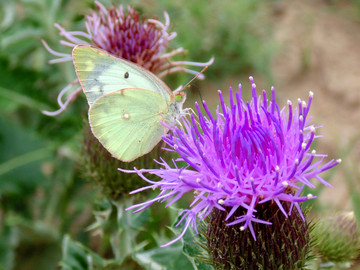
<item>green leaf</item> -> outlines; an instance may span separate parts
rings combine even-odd
[[[9,35],[5,37],[1,40],[0,45],[3,48],[1,49],[6,49],[11,46],[18,42],[27,40],[28,42],[28,39],[35,39],[40,37],[45,34],[44,33],[43,31],[39,29],[30,28],[24,29],[22,29],[11,35]]]
[[[8,199],[10,195],[22,196],[22,200],[33,192],[39,184],[41,184],[45,179],[41,169],[42,164],[51,157],[52,153],[48,147],[42,143],[36,135],[11,123],[4,119],[0,119],[0,149],[3,149],[0,153],[0,196],[7,196]]]
[[[1,8],[0,10],[2,19],[0,23],[0,30],[4,31],[5,30],[11,26],[14,22],[15,18],[15,3],[11,2],[13,1],[9,1],[5,3],[1,3]]]
[[[12,267],[6,268],[7,269],[32,269],[43,270],[54,269],[60,257],[60,247],[59,234],[54,226],[39,220],[32,220],[26,219],[17,214],[10,214],[5,217],[4,223],[5,229],[9,227],[11,231],[11,238],[7,245],[7,249],[14,249]]]
[[[101,257],[97,254],[88,248],[77,242],[74,242],[67,234],[63,241],[63,257],[60,263],[63,270],[111,270],[120,269],[121,263],[116,260],[108,260]]]
[[[18,238],[16,233],[14,229],[7,225],[3,224],[2,223],[0,238],[0,269],[13,269],[15,256],[15,248],[17,241],[18,243]]]
[[[153,270],[176,269],[187,270],[194,269],[193,265],[188,259],[182,252],[182,248],[180,244],[181,243],[177,243],[172,245],[168,247],[160,248],[156,248],[149,251],[134,254],[133,257],[134,260],[141,265],[146,269]]]
[[[89,258],[87,258],[87,254],[85,250],[80,244],[75,244],[77,243],[73,242],[69,236],[65,236],[63,241],[62,248],[63,257],[60,263],[60,264],[64,270],[82,269],[87,270],[85,269],[90,269],[90,265]]]
[[[75,139],[75,134],[79,134],[79,128],[83,123],[83,118],[81,116],[86,104],[83,100],[75,101],[66,113],[58,117],[49,117],[42,114],[40,110],[54,110],[58,109],[58,105],[52,105],[56,103],[56,97],[60,89],[54,88],[54,83],[49,80],[49,75],[54,71],[50,68],[47,70],[49,74],[19,67],[11,67],[8,60],[1,56],[2,52],[0,52],[0,67],[2,74],[0,77],[0,113],[7,119],[11,118],[11,122],[17,122],[29,129],[37,131],[40,136],[49,138],[49,143],[53,145],[60,143],[67,142],[71,139],[76,140],[75,144],[79,145],[79,135]]]
[[[183,251],[184,253],[192,263],[194,267],[194,269],[201,270],[211,270],[214,268],[208,264],[207,264],[202,260],[206,260],[208,256],[207,251],[202,248],[199,244],[199,242],[203,243],[205,240],[200,238],[201,234],[197,235],[196,236],[192,230],[188,230],[182,239],[183,247]]]
[[[115,257],[116,258],[121,261],[123,261],[129,256],[135,252],[142,249],[148,242],[143,242],[139,244],[136,244],[136,239],[141,230],[145,230],[145,225],[148,223],[150,215],[148,210],[141,213],[137,213],[135,214],[130,211],[126,211],[125,209],[132,204],[132,200],[130,200],[125,202],[125,204],[121,203],[112,202],[115,207],[117,211],[117,227],[115,231],[111,234],[110,240]]]

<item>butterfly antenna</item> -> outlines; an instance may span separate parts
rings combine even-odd
[[[203,96],[202,98],[201,91],[198,89],[200,88],[195,85],[192,86],[197,90],[197,91],[200,97],[201,103],[203,100]]]
[[[208,67],[209,66],[205,66],[200,72],[185,85],[180,91],[180,92],[184,90],[185,90],[185,89],[190,87],[190,83],[196,79],[199,75],[205,72]]]

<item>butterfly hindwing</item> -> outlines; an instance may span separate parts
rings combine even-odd
[[[73,59],[78,78],[87,97],[89,106],[92,106],[94,102],[102,96],[120,89],[131,88],[143,88],[160,94],[168,102],[172,93],[165,83],[149,71],[133,63],[109,54],[105,51],[85,45],[78,45],[73,50]]]
[[[167,131],[161,122],[168,109],[168,105],[165,99],[158,93],[149,90],[136,88],[129,88],[112,92],[101,97],[93,104],[89,110],[89,119],[92,131],[97,138],[110,153],[115,157],[123,161],[129,162],[151,151],[161,139],[162,135]]]

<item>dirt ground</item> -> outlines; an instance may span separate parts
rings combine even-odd
[[[298,97],[307,100],[309,90],[314,91],[314,99],[310,110],[314,123],[324,126],[319,131],[325,136],[318,140],[317,152],[326,153],[332,158],[341,158],[343,161],[332,180],[333,188],[326,188],[320,198],[330,209],[339,210],[351,210],[347,180],[355,181],[357,189],[360,187],[360,172],[359,168],[360,160],[360,22],[356,21],[356,17],[350,5],[345,4],[331,5],[323,1],[282,1],[276,8],[276,26],[274,34],[281,47],[273,63],[273,73],[275,77],[275,87],[281,95],[295,102]]]

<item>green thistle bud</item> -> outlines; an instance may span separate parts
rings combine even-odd
[[[226,224],[236,219],[231,218],[225,222],[225,219],[228,213],[218,210],[213,211],[208,223],[207,234],[207,248],[211,258],[212,264],[216,269],[303,269],[310,256],[311,245],[309,232],[311,228],[307,222],[303,220],[300,214],[294,209],[287,219],[275,202],[269,202],[257,206],[257,218],[270,221],[273,225],[269,225],[258,223],[251,223],[258,239],[254,239],[249,229],[242,231],[240,226],[228,226]],[[232,217],[246,214],[246,210],[240,208]],[[289,211],[291,202],[283,202],[282,205],[286,212]]]
[[[148,166],[154,166],[159,167],[154,161],[154,159],[158,159],[160,155],[162,145],[161,143],[148,154],[137,159],[132,162],[123,162],[113,157],[101,144],[93,135],[88,124],[84,131],[84,138],[82,150],[82,154],[80,160],[80,170],[84,179],[99,186],[102,192],[105,197],[116,201],[122,198],[123,195],[128,196],[129,192],[144,186],[144,182],[138,175],[132,174],[126,174],[118,170],[118,168],[127,169],[132,169],[135,167],[140,168]]]
[[[345,213],[338,213],[321,217],[317,223],[313,231],[314,236],[317,240],[316,250],[321,258],[322,262],[331,262],[337,264],[351,262],[359,255],[360,249],[360,234],[356,219],[353,212],[349,212]]]

